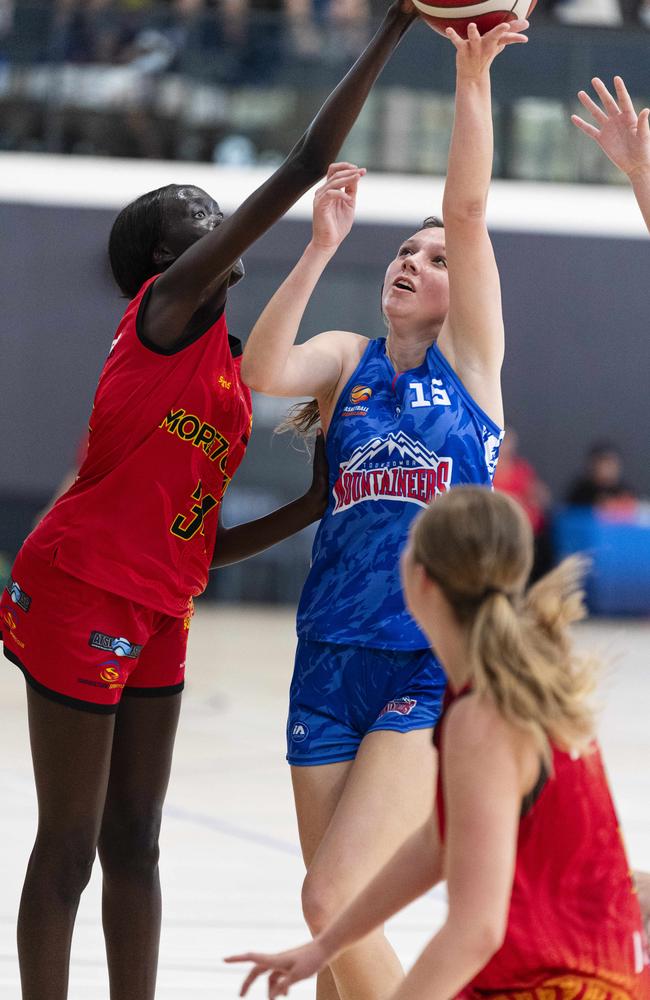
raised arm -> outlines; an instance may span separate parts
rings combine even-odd
[[[638,115],[622,78],[618,76],[614,78],[615,99],[600,78],[593,78],[592,84],[601,104],[597,104],[585,91],[579,91],[578,97],[582,105],[592,116],[596,124],[589,123],[576,115],[572,115],[572,121],[585,134],[596,142],[611,161],[629,178],[646,226],[650,233],[650,129],[649,125],[650,109],[645,108]]]
[[[298,346],[294,345],[306,307],[325,268],[349,232],[353,224],[358,182],[365,172],[348,162],[330,165],[326,181],[316,192],[314,198],[312,238],[300,260],[265,308],[248,338],[242,361],[242,378],[252,388],[260,392],[280,396],[312,395],[321,399],[334,390],[341,376],[344,358],[352,343],[366,340],[358,335],[341,331],[328,331]]]
[[[411,0],[395,0],[377,33],[349,72],[327,100],[307,130],[281,166],[262,186],[249,197],[233,215],[183,253],[156,281],[146,313],[146,336],[160,347],[171,349],[181,337],[204,292],[210,287],[212,295],[222,282],[224,299],[228,278],[237,259],[267,230],[323,175],[336,156],[356,119],[376,78],[415,17]]]
[[[303,947],[275,955],[248,953],[227,958],[227,962],[254,962],[254,967],[245,979],[240,995],[245,995],[254,981],[266,972],[270,972],[269,998],[284,995],[292,984],[314,975],[341,953],[432,887],[442,878],[442,859],[435,814],[408,839],[381,871],[338,918],[311,942]]]
[[[521,33],[528,25],[524,20],[499,25],[481,38],[475,25],[469,25],[467,41],[462,40],[451,28],[447,33],[457,51],[457,75],[455,114],[443,203],[450,300],[449,310],[438,341],[439,346],[479,404],[501,425],[503,419],[499,380],[504,348],[504,338],[499,275],[486,223],[486,205],[492,169],[493,139],[490,75],[490,66],[494,59],[507,45],[527,41]]]

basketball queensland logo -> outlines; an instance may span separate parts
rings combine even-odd
[[[451,457],[440,457],[404,433],[400,432],[381,438],[377,437],[355,451],[347,462],[342,464],[333,489],[335,500],[333,515],[346,510],[359,503],[368,500],[396,500],[413,503],[426,508],[436,495],[446,492],[450,488],[453,463]]]
[[[342,412],[342,417],[364,416],[368,414],[369,410],[367,403],[372,396],[373,392],[372,388],[360,384],[354,386],[351,390],[349,396],[348,401]]]

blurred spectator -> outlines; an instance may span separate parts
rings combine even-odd
[[[618,0],[555,0],[551,6],[555,17],[564,23],[571,24],[601,25],[606,26],[616,26],[622,23],[621,5]]]
[[[584,473],[575,480],[568,492],[566,500],[569,505],[605,508],[611,511],[633,510],[636,505],[636,492],[623,480],[623,464],[620,449],[612,442],[597,442],[591,446],[586,456]]]
[[[126,26],[118,5],[112,0],[56,0],[50,37],[49,54],[51,59],[58,62],[111,64],[115,61],[120,50],[127,40],[125,33]]]
[[[12,31],[14,19],[14,0],[0,0],[0,82],[2,78],[1,75],[6,66],[6,53],[4,50],[5,41],[10,35]]]
[[[314,8],[317,18],[324,24],[328,38],[328,48],[331,55],[340,58],[349,58],[358,52],[367,42],[370,28],[370,7],[369,0],[314,0]],[[385,6],[382,11],[382,17],[385,10]]]
[[[267,82],[274,79],[281,65],[285,52],[285,43],[291,38],[291,29],[296,23],[303,24],[310,21],[310,0],[219,0],[224,19],[224,30],[227,40],[238,47],[240,75],[250,83]]]
[[[516,431],[508,426],[501,447],[494,482],[494,488],[511,496],[520,503],[529,518],[534,535],[535,553],[535,561],[531,577],[534,581],[550,568],[552,561],[548,515],[551,499],[550,491],[544,482],[540,479],[531,463],[522,457],[518,451],[519,440]]]
[[[14,0],[0,0],[0,37],[10,32],[13,23],[14,9]]]
[[[564,23],[575,24],[614,26],[642,24],[646,27],[650,27],[650,0],[547,0],[545,11]]]

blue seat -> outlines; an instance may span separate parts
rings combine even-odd
[[[580,551],[592,559],[592,567],[587,582],[587,601],[591,612],[600,615],[634,615],[641,616],[650,614],[650,518],[639,517],[634,521],[620,521],[586,508],[568,508],[557,513],[554,518],[553,527],[555,550],[559,559]]]

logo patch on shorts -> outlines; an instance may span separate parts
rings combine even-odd
[[[18,627],[18,623],[11,610],[5,605],[2,610],[1,615],[2,623],[7,626],[10,631],[11,638],[21,649],[25,649],[25,643],[17,636],[16,631]],[[2,631],[2,627],[0,623],[0,632]]]
[[[306,723],[298,721],[293,724],[291,731],[291,738],[294,743],[300,743],[305,741],[309,736],[309,728]]]
[[[31,597],[22,589],[16,581],[10,576],[7,585],[7,589],[14,604],[21,608],[26,613],[29,611],[32,601]]]
[[[98,631],[90,632],[89,645],[93,648],[115,653],[116,656],[124,656],[135,659],[139,656],[143,648],[142,644],[137,644],[131,643],[128,639],[121,637],[113,637]]]
[[[99,674],[100,680],[77,677],[79,683],[110,690],[117,689],[123,689],[125,685],[121,673],[122,667],[117,659],[111,659],[99,664],[100,672]]]
[[[381,718],[388,714],[393,713],[405,716],[410,714],[417,704],[417,699],[409,697],[401,697],[389,701],[380,712],[377,718]]]
[[[100,679],[112,685],[120,681],[120,674],[118,669],[111,665],[104,667],[100,674]]]

